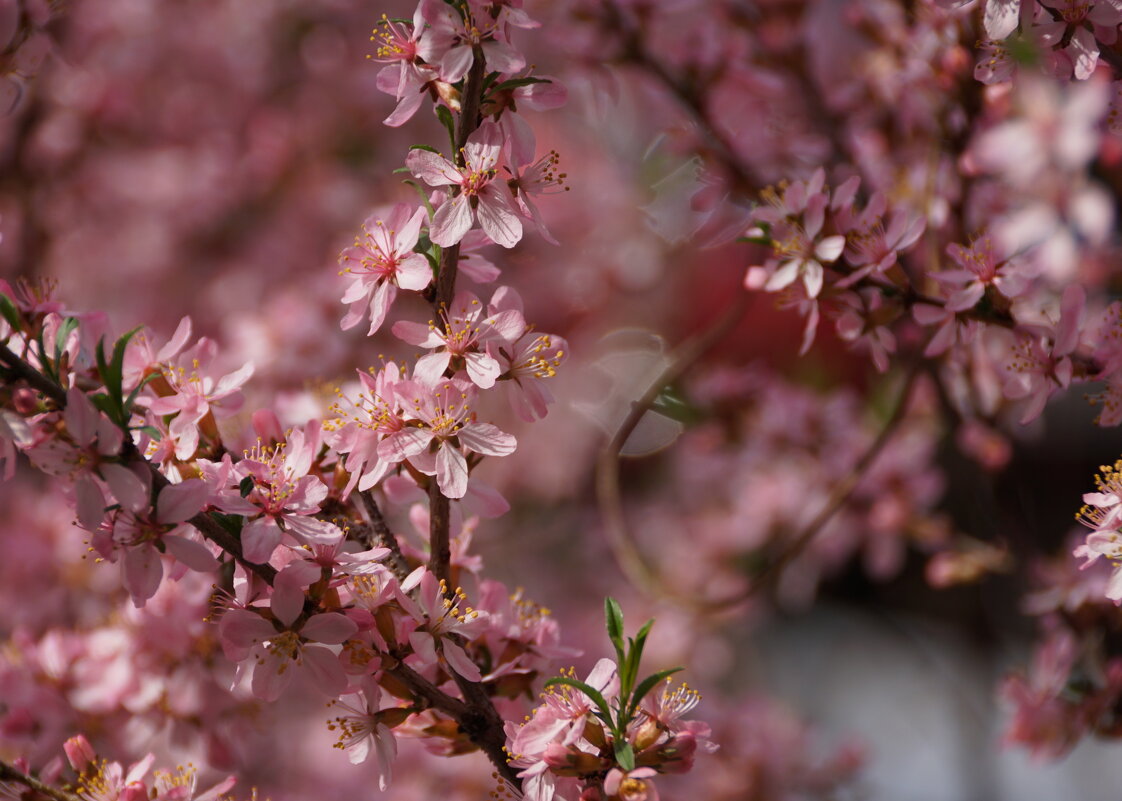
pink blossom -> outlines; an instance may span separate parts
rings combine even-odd
[[[1003,387],[1004,396],[1011,399],[1028,399],[1028,404],[1021,418],[1021,424],[1029,423],[1041,414],[1050,396],[1058,389],[1066,388],[1072,379],[1073,368],[1070,356],[1080,343],[1080,331],[1085,301],[1085,290],[1079,285],[1070,285],[1062,296],[1060,321],[1054,331],[1048,326],[1022,326],[1012,350],[1012,357],[1005,367],[1010,374]]]
[[[475,397],[474,385],[459,379],[440,380],[434,385],[415,380],[403,381],[395,386],[395,391],[412,418],[412,424],[388,436],[378,447],[379,458],[395,463],[408,459],[415,468],[428,475],[435,475],[441,492],[449,498],[463,498],[468,489],[468,465],[460,447],[482,455],[506,456],[516,449],[516,438],[489,424],[477,422],[471,407]]]
[[[160,492],[154,509],[150,506],[147,482],[139,495],[120,501],[120,508],[112,512],[106,525],[94,534],[91,544],[103,557],[121,562],[124,587],[129,591],[135,605],[140,607],[156,593],[164,574],[162,553],[166,551],[185,567],[204,572],[215,570],[218,564],[196,530],[185,522],[203,510],[208,492],[207,484],[199,479],[190,480],[164,487]]]
[[[432,280],[432,271],[425,257],[412,251],[417,243],[425,213],[424,208],[418,208],[411,214],[408,204],[396,204],[385,220],[372,215],[363,224],[363,238],[356,238],[355,244],[341,253],[340,263],[349,283],[341,302],[351,304],[351,308],[341,321],[342,330],[346,330],[356,325],[369,312],[370,324],[367,334],[372,335],[380,328],[399,288],[417,291],[423,290]]]
[[[443,327],[430,320],[427,324],[399,321],[393,325],[393,333],[408,343],[437,350],[419,359],[414,370],[415,378],[430,384],[440,380],[450,366],[455,372],[464,369],[472,382],[484,390],[493,387],[501,372],[501,366],[490,352],[489,343],[507,341],[520,336],[527,326],[519,310],[513,308],[493,312],[480,320],[484,308],[473,293],[461,290],[452,301],[451,309],[441,310]]]
[[[394,386],[403,379],[396,363],[390,362],[374,374],[358,371],[362,389],[353,401],[339,389],[339,400],[330,410],[338,417],[323,424],[324,440],[339,453],[347,455],[344,465],[350,476],[342,494],[345,499],[356,485],[360,491],[367,491],[385,477],[394,464],[378,458],[378,445],[384,437],[401,429],[406,423],[406,418]]]
[[[241,531],[243,554],[247,560],[257,563],[268,562],[285,533],[301,544],[331,544],[342,538],[343,534],[335,525],[315,517],[329,491],[321,479],[308,473],[319,447],[319,433],[317,424],[308,426],[308,431],[297,429],[290,433],[287,441],[273,447],[255,446],[234,468],[228,480],[239,489],[224,491],[216,503],[223,511],[248,517]],[[244,497],[240,492],[241,482],[248,479],[252,484]]]
[[[473,48],[480,48],[490,70],[505,73],[517,72],[525,67],[525,59],[507,42],[504,22],[522,27],[530,27],[535,24],[519,9],[503,6],[506,14],[496,19],[483,8],[475,9],[470,3],[462,6],[463,13],[440,0],[421,0],[420,9],[429,25],[418,43],[418,53],[430,64],[438,65],[442,80],[455,83],[465,76],[473,63]]]
[[[278,583],[272,600],[270,620],[254,609],[231,609],[223,615],[219,628],[221,642],[227,657],[240,663],[240,669],[252,670],[252,687],[254,695],[268,702],[275,701],[297,673],[308,674],[319,691],[331,696],[338,696],[347,688],[348,680],[336,654],[325,646],[343,643],[358,630],[356,624],[344,615],[334,612],[313,614],[301,623],[304,594],[294,587]]]
[[[156,415],[176,415],[169,425],[169,431],[176,442],[175,455],[181,462],[190,459],[198,448],[200,437],[200,426],[208,415],[229,415],[238,412],[244,401],[239,389],[254,373],[253,363],[247,363],[237,370],[216,379],[204,371],[206,364],[189,351],[177,361],[181,363],[188,360],[189,368],[178,363],[164,368],[163,374],[173,395],[146,397],[147,408]],[[200,342],[198,349],[206,344]]]
[[[380,709],[383,693],[376,683],[367,680],[353,703],[338,698],[331,703],[332,708],[339,711],[328,723],[329,730],[338,731],[339,737],[335,747],[345,751],[351,764],[364,764],[373,754],[376,758],[379,789],[385,792],[392,778],[392,765],[397,753],[396,741],[391,728],[394,718],[405,717],[399,707],[390,707],[384,710]]]
[[[409,636],[409,642],[423,665],[436,664],[438,653],[452,670],[470,681],[480,681],[482,677],[479,668],[470,658],[458,641],[458,637],[471,639],[487,627],[489,620],[486,613],[471,608],[461,609],[467,599],[463,591],[458,588],[448,598],[446,581],[437,579],[426,567],[419,567],[401,584],[401,591],[410,595],[403,596],[398,600],[420,625]]]
[[[430,225],[430,238],[437,245],[449,247],[461,241],[476,221],[494,242],[508,248],[513,247],[522,237],[522,226],[512,206],[509,191],[504,182],[496,180],[503,142],[501,130],[493,122],[485,122],[472,134],[463,150],[464,167],[459,167],[438,154],[422,149],[413,149],[405,161],[413,175],[431,186],[456,186],[459,191],[440,205]]]

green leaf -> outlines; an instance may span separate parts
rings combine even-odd
[[[152,373],[145,376],[131,392],[129,396],[124,403],[124,411],[130,412],[142,388],[155,379],[161,376],[159,373]]]
[[[0,313],[15,332],[21,329],[21,323],[19,311],[8,296],[0,293]]]
[[[445,128],[448,134],[451,150],[455,153],[457,146],[455,128],[455,122],[451,112],[446,106],[438,105],[436,108],[436,115]]]
[[[429,145],[423,144],[415,144],[410,146],[409,150],[422,150],[434,153],[441,155],[439,150]]]
[[[765,236],[752,237],[746,236],[740,236],[742,237],[737,237],[735,241],[741,243],[749,243],[767,246],[771,246],[774,244],[772,238]]]
[[[639,706],[643,698],[659,683],[675,673],[683,670],[682,666],[670,669],[660,671],[646,678],[636,687],[629,706],[628,713],[629,718]]]
[[[428,194],[422,186],[414,180],[410,179],[407,179],[402,182],[414,188],[420,197],[428,212],[429,220],[435,215],[435,211],[429,199]]]
[[[55,337],[54,356],[55,373],[56,377],[60,377],[58,371],[58,365],[60,362],[68,339],[70,335],[77,327],[79,323],[78,318],[68,317],[63,319],[57,330]]]
[[[488,90],[495,82],[501,73],[497,72],[491,72],[485,76],[481,86],[481,92],[485,94]]]
[[[602,694],[597,690],[584,682],[571,678],[562,676],[553,678],[545,682],[544,688],[548,688],[555,685],[566,685],[581,691],[590,698],[597,707],[600,713],[598,717],[607,723],[611,728],[615,728],[611,721],[611,711]]]
[[[629,772],[635,769],[635,760],[633,748],[627,740],[623,739],[617,739],[614,743],[614,751],[616,762],[624,771]]]
[[[128,342],[144,326],[139,326],[123,334],[115,343],[111,357],[107,361],[104,352],[104,340],[98,342],[95,354],[99,374],[106,391],[113,404],[111,408],[104,411],[119,427],[126,428],[131,414],[131,400],[135,398],[131,396],[127,408],[123,396],[123,363]]]
[[[99,393],[88,397],[95,407],[106,414],[111,416],[115,407],[114,401],[105,393]]]
[[[242,498],[244,498],[248,496],[255,486],[255,482],[253,476],[245,476],[239,484],[239,491]]]
[[[151,438],[156,441],[162,440],[162,434],[156,426],[146,425],[135,428],[137,430],[146,433]]]
[[[665,387],[650,406],[652,410],[664,416],[682,423],[697,423],[703,416],[700,411],[688,403],[671,387]]]
[[[526,76],[526,77],[510,79],[502,82],[495,87],[496,91],[510,90],[518,87],[540,83],[551,83],[552,81],[543,78]]]
[[[394,174],[409,173],[411,172],[410,168],[406,166],[396,168],[391,172]]]
[[[605,598],[605,613],[607,632],[617,654],[617,661],[621,666],[624,659],[623,636],[624,621],[621,608],[617,601],[609,596]]]

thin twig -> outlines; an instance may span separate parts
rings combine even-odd
[[[6,762],[0,760],[0,781],[7,781],[20,783],[36,792],[47,796],[58,801],[82,801],[79,796],[51,786],[28,774],[24,773]]]
[[[374,540],[375,544],[390,549],[390,554],[386,561],[391,570],[399,582],[403,582],[410,572],[408,564],[403,555],[397,538],[390,529],[376,501],[370,491],[361,491],[359,495],[375,536]]]
[[[680,379],[705,353],[725,336],[739,320],[747,308],[749,295],[740,291],[726,313],[712,327],[680,346],[674,353],[670,363],[654,381],[640,399],[634,402],[630,411],[614,435],[601,452],[597,465],[596,478],[597,495],[608,543],[621,570],[632,584],[651,595],[669,594],[654,570],[648,566],[630,534],[623,511],[619,480],[619,458],[623,446],[665,387]]]
[[[732,605],[741,602],[756,594],[763,588],[777,583],[783,571],[806,547],[845,504],[877,457],[884,449],[905,418],[912,392],[923,363],[923,359],[917,359],[908,371],[898,399],[892,413],[875,439],[857,461],[847,475],[834,485],[826,502],[815,517],[803,527],[784,550],[761,571],[743,593],[727,600],[713,602],[717,606]]]

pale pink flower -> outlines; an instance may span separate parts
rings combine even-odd
[[[342,644],[357,631],[357,625],[343,614],[335,612],[313,614],[301,623],[305,593],[288,583],[278,581],[271,601],[272,621],[251,609],[231,609],[223,615],[219,628],[221,643],[228,658],[240,663],[239,669],[252,670],[252,690],[255,696],[269,702],[276,700],[298,672],[308,674],[317,689],[330,696],[338,696],[347,688],[348,679],[336,653],[325,646]]]
[[[207,373],[199,374],[207,366],[190,351],[178,360],[182,362],[190,358],[190,367],[175,365],[164,368],[163,374],[173,394],[169,396],[146,397],[148,410],[157,415],[176,415],[169,425],[169,431],[176,442],[175,455],[181,462],[190,459],[198,448],[200,437],[200,425],[209,413],[218,416],[235,414],[245,401],[239,389],[254,373],[253,363],[247,363],[237,370],[216,379]],[[197,347],[200,354],[208,343],[200,342]]]
[[[418,241],[425,212],[423,207],[411,212],[407,204],[396,204],[384,220],[372,215],[363,224],[363,236],[341,254],[340,265],[349,282],[341,302],[352,305],[340,323],[343,331],[353,327],[369,312],[370,324],[367,334],[372,335],[380,328],[399,288],[417,291],[423,290],[432,281],[432,271],[426,258],[413,250]]]
[[[148,501],[149,491],[146,485],[138,496],[121,500],[119,509],[113,511],[106,526],[93,534],[91,545],[104,557],[121,563],[123,582],[136,606],[140,607],[156,593],[164,574],[162,552],[168,552],[181,564],[191,569],[204,572],[215,570],[218,564],[196,530],[186,522],[204,508],[209,489],[203,480],[192,479],[165,487],[160,491],[154,510]]]
[[[174,772],[160,769],[153,771],[153,784],[152,801],[216,801],[226,795],[236,783],[235,776],[229,776],[203,792],[196,795],[198,775],[197,770],[192,766],[178,766]]]
[[[1016,73],[1017,65],[1009,50],[998,41],[988,40],[980,43],[978,57],[974,72],[975,79],[984,84],[989,85],[1010,81]]]
[[[489,625],[489,619],[486,613],[465,606],[466,596],[458,587],[449,599],[447,592],[447,584],[443,579],[439,580],[423,566],[413,571],[400,586],[403,594],[398,600],[420,626],[409,635],[409,642],[423,665],[436,664],[439,654],[451,669],[468,680],[477,682],[481,680],[481,672],[457,640],[458,635],[470,640]]]
[[[338,453],[347,455],[344,466],[351,476],[342,493],[344,500],[356,486],[361,491],[368,490],[384,478],[393,465],[380,459],[377,454],[378,445],[385,436],[401,429],[407,422],[393,386],[403,379],[401,371],[395,363],[389,362],[380,370],[372,374],[358,370],[361,389],[354,401],[338,389],[338,401],[330,409],[337,416],[323,424],[323,438]]]
[[[334,747],[346,751],[350,764],[364,764],[372,755],[376,757],[379,790],[386,791],[392,778],[392,765],[397,753],[397,745],[391,726],[393,719],[404,717],[400,707],[390,707],[384,710],[380,709],[383,693],[379,686],[373,681],[365,681],[354,703],[338,699],[333,701],[330,706],[339,712],[328,723],[329,730],[339,732],[339,738]]]
[[[484,122],[463,147],[464,167],[460,168],[440,155],[424,149],[413,149],[405,161],[413,175],[431,186],[451,186],[459,188],[459,193],[440,204],[430,225],[430,238],[437,245],[448,247],[460,242],[476,221],[494,242],[508,248],[513,247],[522,237],[522,225],[512,206],[506,182],[496,180],[503,143],[503,136],[498,126],[491,122]]]
[[[307,431],[298,428],[290,433],[287,441],[272,447],[256,445],[234,468],[228,480],[237,489],[225,490],[215,504],[224,511],[248,517],[241,534],[243,554],[249,562],[267,563],[282,540],[282,534],[287,534],[301,544],[331,544],[342,538],[343,534],[339,527],[315,517],[328,493],[328,488],[321,479],[308,473],[319,447],[319,424],[309,424]],[[250,490],[243,496],[240,490],[241,482],[247,479],[251,482]]]
[[[521,10],[504,6],[506,14],[496,19],[486,10],[472,8],[471,4],[465,4],[457,9],[440,0],[421,0],[420,9],[428,26],[418,42],[418,53],[429,64],[438,65],[442,80],[454,84],[466,75],[474,60],[473,47],[480,47],[489,71],[504,73],[517,72],[525,67],[525,59],[506,40],[504,23],[531,28],[534,24]],[[461,8],[466,16],[461,16]]]
[[[604,792],[611,797],[618,797],[619,801],[658,801],[659,796],[655,785],[650,779],[657,775],[657,771],[650,767],[641,767],[630,771],[624,771],[619,768],[614,768],[608,772],[604,782]]]
[[[1003,39],[1013,32],[1017,26],[1021,12],[1021,0],[986,0],[983,18],[983,22],[986,34],[989,38],[997,40]]]
[[[944,284],[958,287],[947,299],[946,308],[951,311],[963,311],[973,308],[983,297],[987,287],[992,287],[1007,298],[1015,298],[1024,291],[1029,278],[1010,259],[1002,258],[996,250],[994,242],[989,235],[983,235],[970,244],[968,249],[954,242],[947,247],[947,253],[961,269],[933,273],[932,277]]]
[[[1086,296],[1085,291],[1080,285],[1071,285],[1064,292],[1061,303],[1061,318],[1054,331],[1048,326],[1021,326],[1011,350],[1011,358],[1005,367],[1010,374],[1003,387],[1004,396],[1011,399],[1028,399],[1028,404],[1020,422],[1024,424],[1036,419],[1042,412],[1049,398],[1056,390],[1066,388],[1072,379],[1073,367],[1070,356],[1080,343],[1080,331]]]
[[[1078,80],[1086,80],[1093,74],[1099,58],[1099,39],[1111,45],[1117,36],[1117,26],[1122,20],[1122,9],[1112,0],[1040,0],[1041,4],[1059,13],[1058,20],[1046,15],[1045,21],[1032,25],[1031,32],[1043,45],[1053,48],[1062,59],[1055,65],[1063,77],[1074,77]]]
[[[500,377],[507,388],[507,397],[513,411],[527,423],[544,418],[554,397],[543,383],[556,375],[556,369],[568,356],[568,345],[565,339],[557,335],[534,332],[531,326],[524,325],[516,335],[509,329],[504,334],[507,341],[497,345],[494,350],[501,366]],[[523,308],[521,298],[515,290],[501,286],[493,295],[488,310],[493,315],[514,309],[521,317]]]
[[[440,380],[450,365],[455,372],[464,369],[472,382],[484,390],[493,387],[501,372],[501,365],[489,352],[488,343],[510,340],[519,336],[526,328],[524,319],[518,309],[506,309],[483,316],[483,306],[473,293],[461,290],[453,299],[451,309],[441,310],[443,328],[430,320],[427,324],[399,321],[391,328],[394,334],[406,342],[436,351],[421,358],[415,366],[414,377],[431,385]]]
[[[435,475],[441,492],[449,498],[458,499],[465,496],[468,486],[468,464],[460,447],[482,455],[503,456],[513,453],[517,445],[515,438],[492,425],[478,422],[471,406],[475,398],[475,386],[459,379],[438,381],[434,386],[415,380],[404,381],[394,386],[398,396],[413,417],[412,424],[388,436],[378,447],[378,457],[397,464],[407,459],[417,470],[428,475]]]

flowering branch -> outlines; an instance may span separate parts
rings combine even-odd
[[[78,796],[51,786],[5,762],[0,759],[0,782],[6,781],[15,782],[22,784],[31,790],[49,797],[57,801],[83,801]]]
[[[473,62],[465,80],[461,100],[461,109],[456,128],[456,151],[453,155],[454,163],[461,168],[465,166],[464,148],[470,135],[478,128],[486,65],[482,48],[476,44],[473,48]],[[437,578],[448,582],[450,559],[450,500],[442,491],[438,482],[432,481],[429,487],[430,515],[430,559],[428,567]],[[453,302],[461,243],[442,248],[432,304],[436,323],[442,330],[446,330],[445,314]]]

